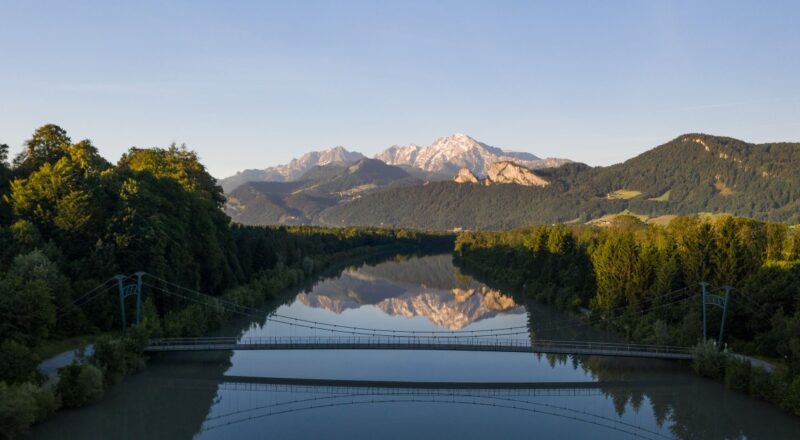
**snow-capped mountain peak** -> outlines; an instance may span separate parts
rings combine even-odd
[[[430,172],[437,173],[453,174],[465,167],[477,176],[484,177],[493,163],[511,161],[532,169],[541,168],[563,164],[566,160],[541,159],[531,153],[509,152],[480,142],[465,134],[457,133],[452,135],[441,137],[437,139],[427,147],[421,147],[416,145],[400,146],[393,146],[374,157],[392,165],[407,165]]]

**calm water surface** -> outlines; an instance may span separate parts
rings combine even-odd
[[[515,353],[483,353],[432,351],[252,351],[169,354],[153,359],[146,370],[111,389],[100,403],[79,410],[65,411],[33,430],[34,439],[150,439],[313,438],[339,439],[362,438],[473,438],[606,439],[629,438],[666,439],[800,439],[800,419],[689,373],[686,367],[671,361],[591,357],[549,356]],[[544,306],[524,303],[507,292],[493,289],[458,271],[447,254],[417,257],[397,256],[348,268],[342,272],[320,280],[267,309],[281,315],[347,326],[423,331],[465,331],[525,326],[544,339],[604,340],[609,338]],[[297,378],[355,380],[481,382],[542,382],[533,390],[472,390],[280,385],[270,378]],[[331,336],[337,333],[295,327],[267,320],[231,322],[220,334],[248,336]],[[506,337],[530,338],[528,331]]]

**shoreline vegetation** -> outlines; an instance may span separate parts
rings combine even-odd
[[[254,227],[232,224],[222,210],[225,195],[193,152],[180,145],[163,148],[131,148],[115,165],[100,156],[90,140],[74,142],[61,127],[50,124],[36,130],[22,152],[8,162],[8,147],[0,144],[0,438],[16,438],[60,408],[78,407],[99,400],[106,388],[144,366],[143,349],[150,335],[183,336],[201,335],[227,319],[223,310],[145,293],[142,324],[130,327],[124,337],[102,336],[93,341],[94,354],[60,370],[56,387],[47,386],[37,367],[42,353],[73,338],[121,331],[122,325],[114,282],[86,298],[84,294],[117,274],[143,271],[197,291],[254,306],[282,290],[334,264],[381,250],[452,245],[453,235],[377,228]]]
[[[499,232],[462,232],[455,241],[454,258],[457,265],[489,283],[506,286],[527,296],[569,312],[579,312],[587,324],[608,330],[631,342],[696,347],[692,370],[699,375],[724,383],[727,388],[743,392],[800,416],[800,233],[784,224],[760,222],[743,218],[723,217],[712,220],[696,217],[677,217],[668,226],[648,225],[631,216],[620,216],[609,227],[556,225],[531,227]],[[773,374],[747,360],[720,352],[712,342],[702,342],[701,302],[698,282],[709,281],[719,295],[725,285],[734,286],[721,348],[743,355],[781,360]],[[718,338],[722,310],[708,308],[709,340]]]

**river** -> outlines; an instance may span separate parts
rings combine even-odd
[[[771,406],[690,373],[686,366],[674,361],[480,352],[353,350],[253,351],[163,354],[152,358],[146,369],[111,388],[100,402],[77,410],[64,411],[33,429],[33,439],[142,439],[323,438],[328,439],[389,438],[439,439],[443,438],[742,439],[799,439],[800,420]],[[447,255],[395,256],[352,266],[319,279],[290,293],[280,302],[264,308],[282,316],[345,326],[424,332],[473,332],[486,329],[523,328],[523,332],[508,331],[504,338],[529,338],[528,329],[535,329],[536,337],[544,339],[608,340],[612,338],[544,305],[529,302],[484,284],[461,272]],[[536,382],[537,386],[525,389],[433,389],[393,385],[380,387],[335,383],[287,383],[274,378],[345,380],[440,382]],[[263,336],[347,336],[340,331],[322,331],[265,320],[241,319],[226,324],[220,335]]]

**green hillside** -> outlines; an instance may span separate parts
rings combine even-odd
[[[499,229],[533,224],[591,220],[626,210],[653,217],[672,214],[727,213],[759,219],[795,223],[800,221],[800,155],[800,143],[750,144],[736,139],[699,134],[686,134],[620,164],[594,168],[581,164],[568,164],[558,168],[536,171],[552,182],[545,188],[505,185],[489,186],[444,182],[378,191],[321,212],[318,221],[323,224],[377,225],[414,227]]]

